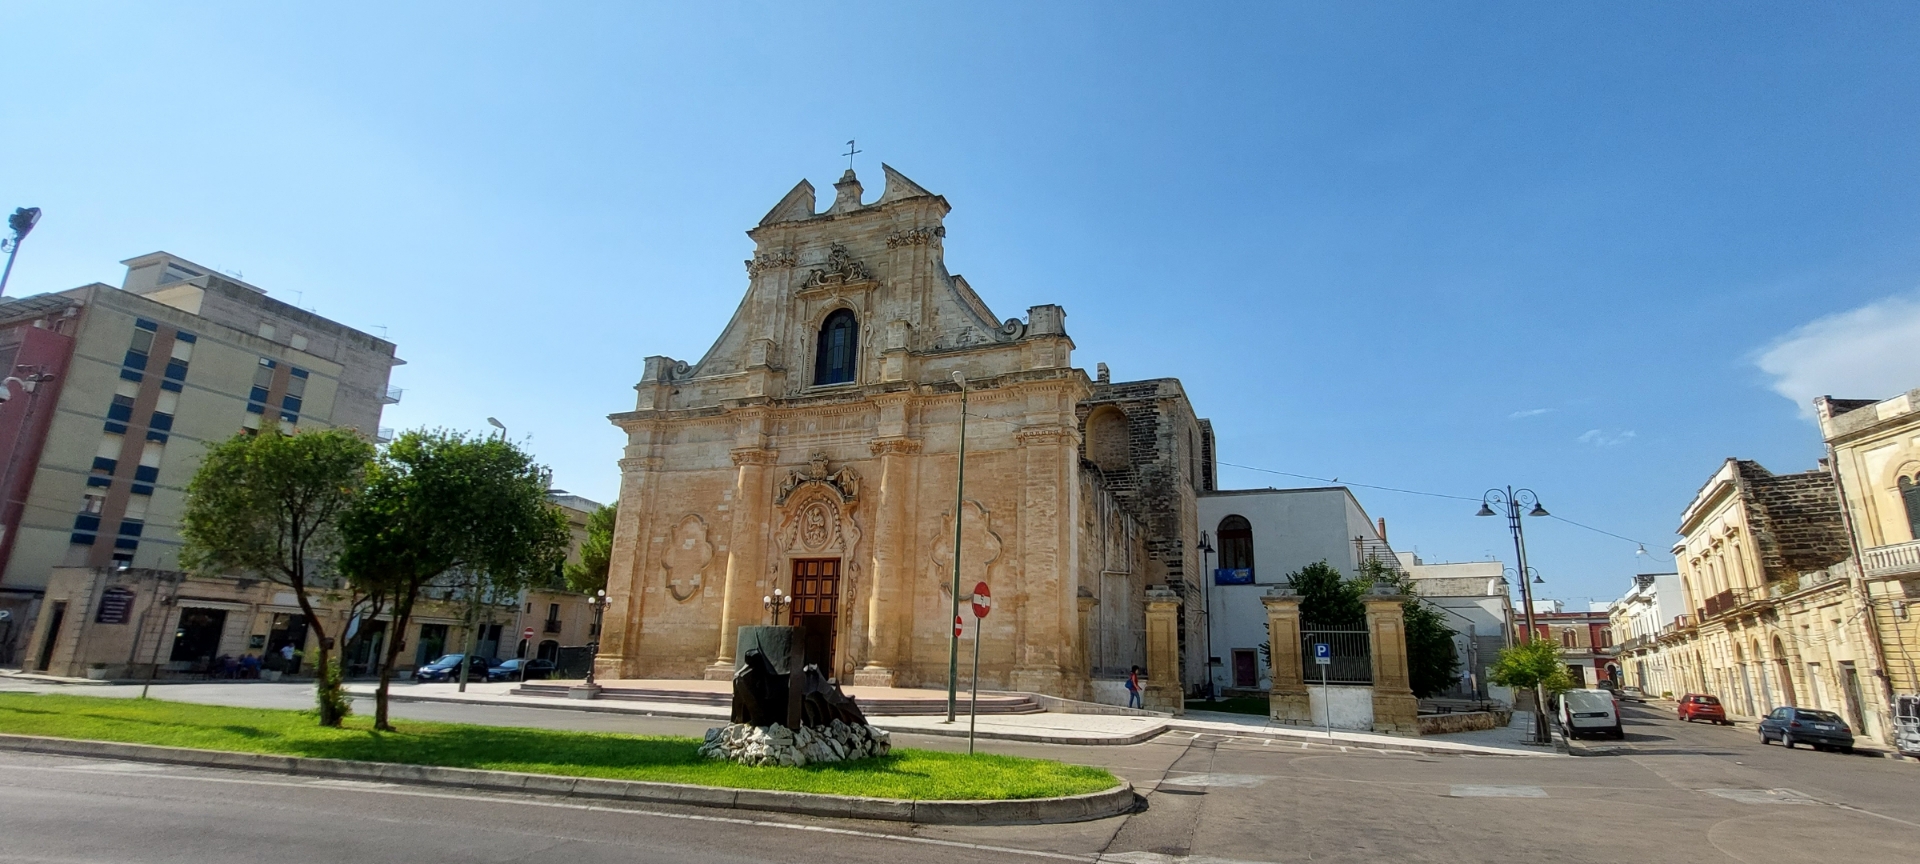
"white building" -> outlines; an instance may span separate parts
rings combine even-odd
[[[1621,598],[1613,603],[1609,612],[1610,626],[1618,643],[1619,660],[1627,683],[1655,695],[1667,692],[1679,693],[1684,690],[1668,665],[1668,657],[1657,643],[1661,634],[1672,629],[1687,612],[1683,583],[1677,573],[1636,574],[1633,587]]]
[[[1204,583],[1210,658],[1219,660],[1210,666],[1216,691],[1268,689],[1271,675],[1258,647],[1267,640],[1266,611],[1260,599],[1270,587],[1288,584],[1289,574],[1322,560],[1349,575],[1356,575],[1366,557],[1377,557],[1393,565],[1397,561],[1384,541],[1384,522],[1376,526],[1347,487],[1218,491],[1201,493],[1197,499],[1199,522],[1215,550],[1210,577]]]
[[[1443,698],[1508,698],[1502,688],[1489,689],[1486,670],[1497,661],[1499,651],[1509,645],[1514,610],[1502,563],[1495,561],[1426,564],[1413,553],[1401,553],[1400,559],[1422,600],[1444,612],[1442,617],[1455,634],[1455,650],[1461,664],[1460,678],[1454,689],[1439,696]]]

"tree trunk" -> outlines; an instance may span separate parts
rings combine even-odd
[[[389,711],[389,692],[394,663],[400,650],[404,647],[404,637],[410,617],[413,598],[409,597],[403,602],[396,598],[392,618],[393,629],[388,638],[385,653],[385,660],[381,666],[376,694],[376,710],[374,724],[375,729],[381,731],[395,731],[388,721]]]
[[[292,585],[309,630],[318,641],[319,648],[318,663],[315,670],[316,686],[316,699],[319,716],[319,724],[324,727],[339,727],[344,719],[335,706],[341,704],[338,698],[324,691],[340,689],[342,677],[331,674],[330,662],[332,654],[325,628],[310,602],[304,589],[304,579],[300,579],[301,585]],[[295,651],[304,650],[302,646]]]

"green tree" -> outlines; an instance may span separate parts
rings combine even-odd
[[[1549,702],[1541,695],[1561,692],[1573,688],[1573,682],[1562,659],[1560,646],[1548,640],[1536,639],[1502,650],[1489,672],[1489,680],[1495,684],[1534,694],[1536,702],[1535,721],[1535,740],[1543,743],[1549,740],[1545,706]]]
[[[289,437],[271,427],[256,434],[242,433],[209,448],[188,487],[181,532],[185,540],[180,559],[184,569],[204,574],[254,574],[289,586],[319,647],[315,668],[320,725],[338,726],[349,704],[340,691],[341,676],[333,661],[333,639],[324,620],[315,612],[310,591],[334,588],[339,544],[338,521],[355,503],[375,454],[374,447],[351,429],[308,430]]]
[[[427,587],[450,587],[459,574],[471,572],[502,580],[537,579],[557,572],[566,556],[569,534],[564,515],[547,502],[550,473],[512,442],[454,432],[413,430],[403,434],[388,446],[370,471],[365,492],[341,520],[341,571],[363,591],[382,598],[391,618],[376,694],[375,728],[388,731],[388,697],[392,672],[417,600]]]
[[[1460,662],[1454,641],[1454,632],[1445,618],[1446,613],[1419,597],[1417,582],[1404,572],[1389,567],[1379,559],[1369,558],[1362,566],[1362,579],[1371,584],[1387,584],[1407,598],[1402,605],[1410,687],[1416,698],[1428,698],[1448,690],[1456,682],[1460,669]]]
[[[1495,684],[1520,690],[1531,690],[1538,688],[1549,693],[1557,693],[1573,688],[1573,682],[1562,659],[1560,646],[1548,640],[1536,639],[1501,651],[1495,663],[1489,669],[1489,680]]]
[[[591,596],[598,590],[605,588],[608,578],[613,534],[617,515],[618,501],[604,505],[590,515],[587,524],[587,535],[580,548],[580,561],[566,564],[564,572],[567,586],[570,590]]]
[[[1365,608],[1361,599],[1367,587],[1368,582],[1349,578],[1323,560],[1306,566],[1287,576],[1300,597],[1300,613],[1303,626],[1309,629],[1359,629],[1365,627]]]

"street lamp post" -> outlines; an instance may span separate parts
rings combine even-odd
[[[498,430],[501,440],[505,440],[507,433],[507,428],[496,418],[490,416],[486,418],[488,424]]]
[[[774,588],[770,595],[763,596],[763,607],[767,609],[770,615],[770,624],[777,626],[779,617],[791,601],[790,597],[783,594],[779,588]]]
[[[954,527],[950,620],[955,624],[950,639],[949,662],[949,680],[946,723],[955,722],[957,697],[957,670],[959,627],[959,601],[961,558],[961,530],[963,514],[967,407],[968,397],[966,377],[956,369],[951,377],[959,387],[961,398],[956,494],[953,517]]]
[[[602,623],[607,601],[605,589],[599,589],[587,601],[593,614],[593,626],[587,646],[589,653],[589,665],[584,686],[590,689],[597,687],[595,671]]]
[[[1212,547],[1208,532],[1202,530],[1196,549],[1203,555],[1203,566],[1202,571],[1204,603],[1203,612],[1204,634],[1206,643],[1205,658],[1207,681],[1207,701],[1211,702],[1215,700],[1214,668],[1215,664],[1214,646],[1211,637],[1211,625],[1212,589],[1214,582],[1210,565],[1210,557],[1216,550]]]
[[[1541,517],[1550,515],[1541,504],[1536,493],[1529,489],[1507,487],[1488,490],[1483,496],[1482,506],[1476,516],[1497,516],[1496,507],[1507,516],[1516,551],[1516,577],[1521,586],[1527,642],[1535,640],[1535,616],[1528,573],[1538,580],[1538,575],[1528,566],[1522,520],[1522,509],[1526,508],[1525,516]],[[1541,689],[1536,684],[1535,741],[1546,741],[1546,706]]]
[[[40,384],[53,380],[54,376],[34,367],[34,371],[28,373],[23,377],[10,376],[0,382],[0,404],[10,401],[15,385],[27,393],[28,403],[16,428],[13,445],[9,454],[4,472],[0,472],[0,540],[4,539],[8,523],[5,517],[13,506],[10,484],[20,453],[26,449],[21,439],[27,435],[32,415],[37,402],[37,391]]]
[[[0,271],[0,295],[3,295],[20,244],[37,223],[41,215],[40,207],[18,208],[8,219],[9,226],[15,234],[10,240],[0,240],[0,250],[9,253],[4,271]]]

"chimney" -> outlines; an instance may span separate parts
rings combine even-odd
[[[1383,516],[1377,519],[1377,529],[1379,537],[1382,543],[1388,543],[1388,538],[1386,522]]]

